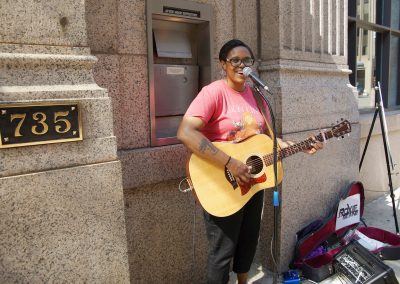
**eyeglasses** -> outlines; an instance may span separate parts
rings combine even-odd
[[[233,67],[239,67],[243,62],[243,64],[245,67],[249,67],[253,65],[254,63],[254,59],[249,57],[243,58],[241,59],[237,57],[233,57],[235,58],[227,59],[225,60],[230,63]]]

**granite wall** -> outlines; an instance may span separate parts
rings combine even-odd
[[[281,199],[280,214],[280,250],[280,269],[285,271],[293,255],[295,240],[295,233],[311,221],[327,214],[338,200],[339,193],[350,183],[358,178],[359,144],[360,134],[359,117],[356,100],[348,82],[347,51],[347,1],[338,0],[328,1],[288,1],[269,0],[261,2],[262,17],[261,21],[262,61],[259,67],[260,75],[269,85],[274,95],[269,97],[275,108],[277,130],[284,139],[299,141],[319,132],[323,129],[328,129],[340,119],[346,119],[351,123],[352,133],[341,141],[333,139],[328,141],[323,150],[312,156],[301,154],[286,159],[283,163],[285,173],[280,192]],[[268,255],[269,247],[267,242],[259,249]],[[263,229],[267,232],[273,229],[270,223]]]
[[[127,1],[123,0],[107,0],[101,1],[87,0],[86,5],[86,15],[88,27],[88,41],[92,52],[99,60],[94,69],[95,80],[98,84],[108,89],[112,99],[114,128],[118,146],[118,156],[122,163],[124,194],[126,201],[125,211],[127,226],[129,261],[131,273],[131,281],[135,283],[159,283],[163,282],[198,283],[204,282],[206,257],[206,242],[202,215],[190,193],[181,193],[177,186],[185,174],[185,162],[189,152],[180,144],[168,146],[150,147],[150,119],[147,62],[147,43],[145,10],[146,0]],[[233,1],[229,0],[217,1],[194,1],[195,2],[212,5],[214,50],[212,56],[212,66],[218,79],[220,75],[218,56],[219,49],[226,40],[237,37],[247,42],[253,50],[257,49],[256,1]]]
[[[213,12],[214,48],[212,62],[216,80],[219,76],[218,51],[225,41],[234,37],[246,41],[257,55],[260,74],[270,86],[275,96],[270,99],[274,106],[278,132],[285,139],[302,140],[324,128],[328,128],[340,118],[348,119],[352,124],[352,135],[342,141],[330,140],[324,150],[313,156],[297,155],[284,161],[285,177],[281,189],[282,206],[280,212],[280,269],[285,270],[293,252],[296,230],[329,210],[343,188],[358,177],[359,130],[357,106],[352,90],[348,86],[348,74],[346,54],[347,1],[320,1],[324,6],[306,4],[316,1],[238,0],[210,1],[194,1],[211,5]],[[201,213],[190,195],[178,192],[178,185],[185,174],[185,161],[188,154],[182,145],[150,147],[150,128],[145,1],[105,0],[101,1],[87,0],[86,7],[88,42],[92,52],[99,60],[94,69],[95,80],[99,85],[108,89],[112,100],[114,132],[117,138],[118,156],[122,163],[122,169],[131,281],[137,283],[161,282],[200,283],[204,281],[206,244]],[[271,191],[267,191],[263,230],[256,262],[271,268],[269,248],[272,231]],[[258,6],[262,17],[257,25]]]
[[[0,168],[0,215],[0,283],[92,282],[101,283],[129,283],[129,277],[122,183],[121,165],[117,158],[116,138],[113,133],[111,101],[106,91],[95,83],[92,70],[97,59],[91,55],[87,45],[84,1],[66,0],[29,1],[3,1],[0,8],[0,104],[68,103],[78,102],[81,113],[83,133],[83,141],[1,149]]]
[[[1,206],[0,237],[0,271],[4,282],[40,282],[161,283],[165,282],[204,283],[206,255],[206,243],[201,211],[190,194],[181,193],[177,186],[185,174],[186,149],[181,144],[158,147],[150,147],[150,129],[145,0],[23,1],[7,1],[0,8],[0,99],[2,103],[79,101],[82,112],[84,140],[79,142],[2,149],[0,181]],[[274,107],[278,133],[285,139],[301,140],[326,128],[342,117],[353,123],[351,136],[339,141],[329,140],[324,150],[313,156],[299,154],[284,161],[285,178],[281,186],[280,229],[280,269],[285,271],[293,252],[295,232],[310,221],[325,214],[336,201],[339,191],[358,178],[360,128],[356,100],[348,85],[347,50],[347,0],[304,1],[276,0],[200,0],[195,2],[211,5],[213,13],[214,48],[212,58],[215,79],[219,78],[218,50],[227,39],[238,38],[247,42],[256,54],[259,72],[274,94],[270,99]],[[271,268],[269,249],[272,231],[271,191],[267,191],[262,233],[256,262]]]

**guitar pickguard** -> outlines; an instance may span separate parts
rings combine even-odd
[[[251,178],[250,183],[246,185],[242,186],[240,186],[242,196],[248,193],[252,186],[254,186],[256,184],[265,182],[267,179],[266,175],[264,172],[262,175],[256,178]]]

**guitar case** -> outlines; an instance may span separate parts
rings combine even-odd
[[[342,193],[339,201],[325,218],[317,219],[296,233],[297,239],[295,250],[294,257],[290,265],[292,269],[299,269],[303,271],[303,276],[316,282],[322,281],[335,273],[333,262],[336,255],[340,253],[352,240],[356,239],[356,231],[360,232],[369,238],[385,243],[385,246],[373,251],[382,259],[400,259],[400,236],[394,234],[377,228],[370,227],[362,228],[364,227],[357,228],[364,211],[364,189],[361,182],[352,182]]]
[[[372,227],[360,227],[356,230],[370,238],[386,244],[385,246],[375,249],[371,250],[371,252],[377,255],[380,259],[385,260],[400,260],[400,236],[396,234],[378,228]]]

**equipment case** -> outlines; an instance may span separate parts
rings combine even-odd
[[[317,282],[321,281],[335,273],[334,260],[337,255],[348,246],[354,235],[356,229],[363,214],[364,208],[364,190],[361,182],[353,182],[341,195],[340,200],[326,217],[313,222],[298,232],[297,233],[297,240],[294,257],[291,264],[291,268],[301,269],[304,277]],[[370,238],[378,240],[390,245],[373,252],[375,252],[384,259],[400,259],[400,237],[392,233],[377,228],[368,227],[364,228],[357,228],[360,232]],[[387,267],[388,271],[392,270],[381,261],[382,265]],[[393,282],[387,283],[398,283],[395,277]],[[372,253],[365,249],[368,253],[372,255]],[[348,226],[346,222],[349,222]]]
[[[353,240],[340,252],[334,257],[334,266],[336,273],[340,274],[342,282],[353,284],[351,283],[364,284],[393,284],[398,282],[394,273],[393,269],[388,266],[377,257],[357,242]]]

